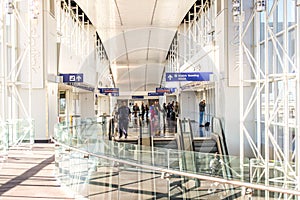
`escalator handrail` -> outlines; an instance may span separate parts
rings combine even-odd
[[[225,155],[229,155],[228,152],[228,150],[226,140],[225,134],[223,128],[221,121],[221,119],[216,117],[212,117],[212,121],[211,119],[212,125],[212,132],[218,135],[220,140],[222,149],[220,150],[222,150],[222,154]],[[221,130],[221,132],[219,133],[215,131],[214,131],[213,127],[214,129],[214,124],[215,120],[219,122],[219,126]]]

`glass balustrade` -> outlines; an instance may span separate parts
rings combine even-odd
[[[25,147],[30,148],[30,147],[34,142],[34,128],[35,124],[33,119],[13,119],[5,121],[1,121],[0,130],[0,150],[4,155],[10,147]]]
[[[69,188],[77,194],[88,199],[151,199],[154,195],[156,198],[169,199],[184,199],[215,198],[219,199],[246,196],[251,196],[254,191],[242,185],[251,182],[249,174],[253,172],[250,166],[249,159],[244,159],[245,163],[241,166],[239,157],[191,151],[161,148],[150,146],[132,144],[123,142],[117,142],[108,140],[108,134],[102,131],[102,126],[105,125],[93,120],[89,122],[82,121],[80,125],[69,127],[59,123],[56,127],[54,140],[60,144],[56,146],[56,175],[61,184]],[[183,134],[187,134],[189,129],[185,128]]]

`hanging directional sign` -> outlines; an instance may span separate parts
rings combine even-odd
[[[142,95],[132,95],[132,99],[144,99],[144,96]]]
[[[83,82],[83,73],[79,73],[75,74],[76,73],[72,74],[61,74],[59,75],[63,77],[63,82],[66,83],[72,83],[79,82]]]
[[[163,96],[165,94],[163,93],[154,92],[150,92],[149,91],[148,96]]]
[[[167,82],[184,81],[209,81],[210,74],[212,74],[212,72],[180,72],[178,73],[166,73],[166,80]]]
[[[171,93],[171,88],[156,88],[156,92],[159,93]]]
[[[119,96],[119,88],[98,88],[100,93],[103,94],[108,95],[106,94],[111,94],[111,96]]]

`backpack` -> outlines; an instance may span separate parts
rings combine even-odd
[[[210,122],[206,122],[204,125],[205,127],[209,127],[210,126]]]

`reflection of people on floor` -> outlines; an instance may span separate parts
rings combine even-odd
[[[209,166],[211,171],[211,175],[221,175],[222,169],[224,163],[222,159],[221,159],[219,154],[216,153],[215,152],[214,157],[210,162]]]

